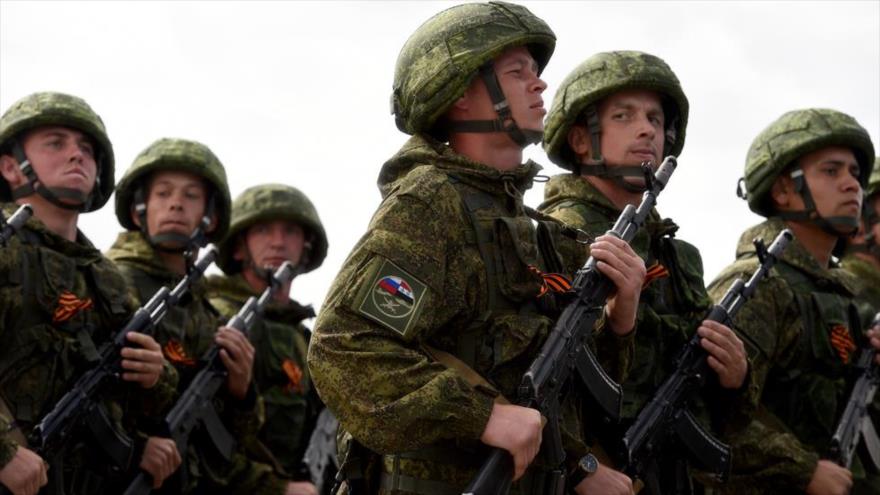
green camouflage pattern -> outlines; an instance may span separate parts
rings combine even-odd
[[[787,112],[764,129],[752,142],[746,158],[744,177],[748,204],[752,211],[767,218],[774,214],[770,193],[771,188],[777,177],[781,174],[800,157],[808,153],[832,146],[844,146],[852,149],[860,167],[860,183],[865,187],[871,169],[872,159],[876,154],[868,132],[851,116],[835,110],[814,108]]]
[[[456,6],[443,11],[430,18],[413,33],[401,49],[396,62],[391,107],[398,129],[408,134],[430,131],[439,117],[463,94],[481,66],[511,47],[526,45],[542,71],[555,49],[556,36],[546,23],[524,7],[509,3],[497,1],[485,3],[470,3]]]
[[[195,141],[172,138],[160,138],[140,152],[119,182],[116,192],[115,212],[120,225],[133,232],[139,229],[131,217],[135,192],[149,176],[153,172],[163,170],[187,172],[203,178],[213,187],[217,224],[214,230],[206,235],[209,241],[216,242],[224,238],[229,226],[231,205],[229,188],[226,173],[223,165],[214,153],[205,145]]]
[[[508,397],[514,397],[519,380],[545,339],[554,320],[535,312],[519,310],[535,302],[541,282],[528,267],[529,261],[539,263],[532,222],[522,213],[522,198],[508,196],[504,186],[527,190],[540,167],[530,162],[503,173],[454,153],[449,147],[422,135],[413,136],[383,167],[378,181],[384,200],[334,282],[317,320],[308,360],[318,392],[342,426],[368,448],[384,456],[384,470],[389,473],[396,458],[402,475],[444,483],[461,490],[482,462],[479,438],[488,422],[494,396],[481,388],[472,388],[456,368],[448,368],[428,356],[422,346],[428,345],[467,360],[466,354],[473,352],[472,368]],[[404,282],[418,281],[426,290],[393,303],[385,296],[386,310],[402,317],[414,312],[413,320],[402,332],[359,310],[366,299],[380,294],[381,285],[371,284],[389,262],[402,272]],[[491,280],[475,238],[477,230],[465,210],[462,195],[477,197],[494,216],[499,230],[491,246],[483,245],[504,269]],[[571,460],[586,453],[577,399],[565,400],[562,411],[564,443]],[[598,341],[613,340],[622,354],[631,353],[632,337],[617,339],[611,331],[599,333]],[[414,457],[438,450],[445,452],[443,463]],[[494,292],[502,301],[490,307],[489,296]],[[543,466],[540,455],[528,473]],[[511,493],[520,493],[524,488],[518,482]],[[472,336],[474,345],[458,347]]]
[[[571,170],[573,157],[567,141],[569,130],[581,117],[588,106],[598,104],[603,98],[623,90],[640,89],[655,91],[667,97],[672,106],[665,110],[674,109],[676,116],[666,115],[666,123],[675,122],[675,141],[670,149],[664,150],[664,154],[679,155],[684,145],[689,109],[689,104],[677,77],[665,61],[653,55],[636,51],[614,51],[594,54],[568,74],[556,92],[553,103],[546,119],[544,134],[544,148],[549,158],[560,167]]]
[[[328,242],[325,230],[315,207],[308,197],[297,188],[281,184],[263,184],[246,189],[232,202],[232,215],[229,231],[223,241],[218,244],[219,252],[217,264],[228,276],[241,272],[241,262],[232,259],[238,235],[245,232],[250,227],[260,222],[279,220],[291,221],[303,227],[306,232],[306,239],[312,245],[307,250],[308,258],[303,268],[306,273],[321,266],[327,254]]]
[[[867,329],[874,316],[880,311],[880,270],[874,265],[856,255],[851,254],[846,256],[841,260],[841,264],[844,269],[853,275],[854,283],[856,290],[856,299],[860,314],[862,317],[863,327]]]
[[[781,259],[760,284],[753,297],[742,307],[734,321],[734,329],[744,341],[749,356],[751,379],[749,397],[759,412],[745,429],[732,429],[725,438],[733,447],[733,476],[720,493],[751,494],[802,493],[809,482],[817,462],[827,450],[847,388],[846,378],[851,369],[831,344],[832,328],[838,327],[850,335],[857,345],[861,343],[861,328],[855,314],[850,276],[843,269],[822,267],[796,238],[788,246]],[[777,217],[770,219],[742,233],[736,252],[737,261],[725,268],[709,287],[710,296],[718,300],[737,277],[749,277],[757,267],[758,260],[751,240],[755,238],[772,239],[787,225]],[[852,469],[855,479],[864,479],[864,471],[857,458]],[[853,349],[846,354],[851,361],[857,350]]]
[[[116,332],[123,327],[137,307],[119,271],[79,232],[74,243],[53,233],[33,216],[4,249],[0,261],[0,336],[5,344],[0,351],[0,394],[23,432],[29,432],[84,372],[93,366],[100,346],[110,341]],[[143,439],[136,428],[138,422],[170,405],[178,377],[169,366],[152,389],[145,390],[136,384],[121,383],[110,386],[103,400],[111,421],[130,436]],[[63,474],[67,493],[101,494],[114,491],[116,483],[129,481],[111,473],[111,462],[87,436],[81,441],[73,440],[64,455]],[[0,451],[4,456],[2,467],[16,445],[5,428],[0,431]],[[62,294],[65,300],[71,296],[79,302],[73,307],[62,304]],[[9,215],[18,205],[2,204],[4,214]],[[79,483],[91,477],[92,484],[85,486]]]
[[[181,379],[175,394],[175,401],[184,390],[200,368],[199,358],[214,344],[214,335],[217,328],[226,322],[208,300],[207,283],[203,278],[191,285],[188,296],[177,306],[169,308],[164,318],[153,330],[152,336],[162,347],[166,358],[176,369]],[[141,304],[149,300],[155,292],[164,286],[172,287],[182,278],[168,269],[156,250],[147,242],[140,231],[126,231],[120,233],[106,256],[117,265]],[[182,453],[189,473],[187,486],[179,486],[172,480],[166,481],[159,493],[191,493],[200,483],[204,486],[227,485],[227,476],[235,467],[222,460],[212,447],[193,438],[186,453]],[[214,401],[214,405],[227,428],[239,442],[254,435],[259,426],[262,414],[262,404],[260,400],[248,405],[246,400],[240,403],[221,392]],[[142,426],[148,431],[170,410],[170,406]],[[169,352],[174,343],[179,344],[183,352],[175,353]]]
[[[14,103],[0,118],[0,153],[9,153],[13,140],[21,136],[23,132],[42,126],[58,125],[76,129],[90,136],[94,141],[96,153],[95,157],[99,171],[96,186],[92,193],[92,200],[87,211],[93,211],[101,208],[109,199],[114,190],[115,180],[115,163],[113,149],[102,120],[83,99],[71,95],[54,92],[39,92],[27,96]],[[0,180],[0,201],[11,201],[11,191],[6,180]]]
[[[865,190],[865,195],[866,199],[880,193],[880,157],[876,157],[875,163],[868,180],[867,186]]]

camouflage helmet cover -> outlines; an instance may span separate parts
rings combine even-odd
[[[129,230],[138,230],[138,226],[132,221],[131,210],[137,189],[144,185],[142,181],[148,178],[151,173],[162,170],[187,172],[202,177],[213,187],[217,223],[216,227],[207,237],[208,241],[215,242],[223,238],[228,229],[230,217],[231,202],[227,179],[224,167],[215,154],[205,145],[195,141],[172,138],[161,138],[151,144],[138,155],[117,186],[116,199],[116,216],[121,225]]]
[[[875,161],[874,166],[871,173],[869,178],[865,193],[866,197],[871,197],[875,195],[880,194],[880,156],[878,156]]]
[[[867,132],[853,117],[838,111],[829,109],[803,109],[788,112],[766,127],[752,142],[746,158],[744,180],[747,192],[747,200],[751,210],[762,216],[772,216],[774,212],[770,196],[770,190],[777,177],[781,174],[800,157],[808,153],[831,146],[844,146],[852,149],[860,167],[860,184],[865,185],[871,170],[872,159],[875,155],[873,145]]]
[[[38,127],[56,125],[76,129],[90,136],[96,147],[95,158],[99,168],[99,173],[96,186],[92,193],[92,200],[86,211],[94,211],[106,204],[114,190],[115,178],[115,165],[113,149],[102,120],[83,99],[71,95],[54,92],[39,92],[27,96],[14,103],[0,118],[0,152],[9,153],[15,139],[20,137],[22,133]],[[0,201],[12,201],[12,193],[7,182],[0,179]]]
[[[556,36],[546,23],[524,7],[506,2],[495,1],[487,3],[471,3],[456,6],[443,11],[430,18],[413,33],[401,49],[396,64],[391,103],[397,127],[407,134],[431,131],[438,118],[443,115],[453,102],[462,95],[482,66],[510,47],[526,45],[539,66],[539,72],[546,66],[555,48]]]
[[[225,273],[230,275],[240,272],[242,268],[241,263],[233,258],[238,235],[244,232],[250,227],[260,222],[279,220],[288,220],[303,227],[311,243],[306,264],[303,268],[305,272],[314,270],[322,264],[327,254],[328,242],[325,230],[315,207],[308,197],[297,188],[281,184],[268,184],[251,187],[245,190],[234,200],[232,207],[232,218],[229,231],[225,239],[218,244],[219,250],[217,264]]]
[[[576,67],[563,81],[555,95],[553,103],[547,117],[544,132],[544,148],[551,161],[564,168],[571,169],[568,153],[568,132],[589,105],[596,104],[606,97],[620,91],[630,89],[641,89],[655,91],[667,97],[677,115],[667,115],[667,123],[675,122],[675,139],[671,150],[664,150],[665,154],[679,155],[684,145],[689,108],[689,104],[677,77],[665,61],[653,55],[637,51],[614,51],[595,54]]]

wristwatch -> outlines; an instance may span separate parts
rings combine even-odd
[[[573,489],[585,479],[595,474],[599,466],[599,463],[596,457],[591,453],[582,457],[578,462],[575,468],[569,476],[569,486]]]

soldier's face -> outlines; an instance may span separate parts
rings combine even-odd
[[[277,220],[278,221],[261,222],[250,227],[243,238],[247,248],[247,254],[242,244],[238,245],[234,258],[240,261],[244,261],[248,252],[256,266],[263,268],[277,269],[284,261],[289,261],[294,265],[298,264],[301,258],[305,244],[305,232],[301,226],[291,221]]]
[[[174,233],[189,236],[197,227],[205,212],[207,196],[207,189],[203,179],[191,173],[174,171],[158,171],[149,178],[147,186],[147,226],[149,234],[153,236],[162,233]],[[134,222],[139,222],[138,218],[133,214]]]
[[[22,140],[22,145],[26,156],[31,163],[37,176],[48,188],[65,188],[79,191],[86,195],[90,194],[95,185],[97,170],[94,144],[90,137],[77,130],[60,126],[47,126],[34,129],[25,134]],[[27,182],[27,178],[15,167],[12,181],[8,176],[4,166],[4,176],[13,188]]]
[[[828,147],[803,155],[798,161],[818,212],[823,217],[847,217],[858,218],[861,210],[863,192],[858,181],[859,165],[852,151],[843,147]],[[805,208],[803,199],[796,189],[792,180],[788,175],[782,175],[774,187],[773,196],[780,210],[800,211]]]
[[[664,132],[665,118],[660,95],[653,91],[636,89],[617,92],[603,99],[599,104],[597,109],[600,121],[601,131],[600,141],[602,154],[608,165],[637,165],[649,160],[657,164],[661,163],[665,136]],[[626,178],[630,180],[642,182],[641,178]]]

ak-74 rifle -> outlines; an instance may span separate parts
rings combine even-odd
[[[33,208],[28,204],[24,204],[16,210],[12,216],[7,221],[4,217],[2,211],[0,211],[0,246],[5,246],[6,244],[11,238],[25,223],[33,214]]]
[[[572,285],[573,301],[568,304],[555,324],[541,350],[521,380],[514,404],[539,410],[547,419],[542,450],[546,449],[550,464],[561,466],[565,459],[559,423],[559,408],[562,401],[561,393],[565,384],[577,374],[595,403],[606,417],[615,422],[619,421],[622,398],[621,387],[606,374],[589,348],[595,324],[601,318],[606,300],[614,289],[613,283],[597,269],[597,260],[591,256],[582,268],[578,270]],[[644,164],[646,188],[639,206],[627,205],[608,234],[630,243],[656,204],[656,198],[666,185],[677,164],[675,157],[669,156],[662,163],[655,174]],[[464,495],[499,495],[508,493],[511,484],[514,468],[511,455],[503,449],[493,448],[488,458],[465,490]],[[557,488],[549,493],[561,493],[566,473],[559,471],[556,475]]]
[[[708,353],[700,345],[701,337],[695,333],[677,357],[675,370],[662,384],[652,398],[642,409],[623,437],[618,457],[622,460],[620,470],[632,478],[644,481],[653,493],[662,493],[660,488],[658,460],[666,457],[685,458],[700,469],[713,475],[720,481],[724,481],[729,475],[731,464],[731,455],[729,447],[703,429],[688,410],[689,403],[702,389],[711,370],[707,362]],[[711,309],[705,319],[729,326],[741,307],[752,297],[758,285],[769,273],[793,238],[793,234],[786,228],[776,238],[768,249],[760,239],[753,240],[760,265],[746,283],[741,277],[734,281],[720,302]]]
[[[220,347],[214,344],[199,361],[205,363],[164,419],[162,426],[163,436],[173,439],[181,455],[185,455],[191,433],[199,426],[203,427],[217,451],[227,459],[231,458],[235,445],[235,440],[223,424],[213,404],[213,399],[226,381],[228,373],[220,357]],[[254,296],[248,299],[238,312],[227,322],[226,326],[241,331],[246,337],[251,327],[279,288],[290,282],[297,272],[292,263],[284,262],[271,277],[269,285],[258,298]],[[152,489],[152,481],[147,473],[139,472],[125,491],[125,495],[142,495],[150,493]]]

